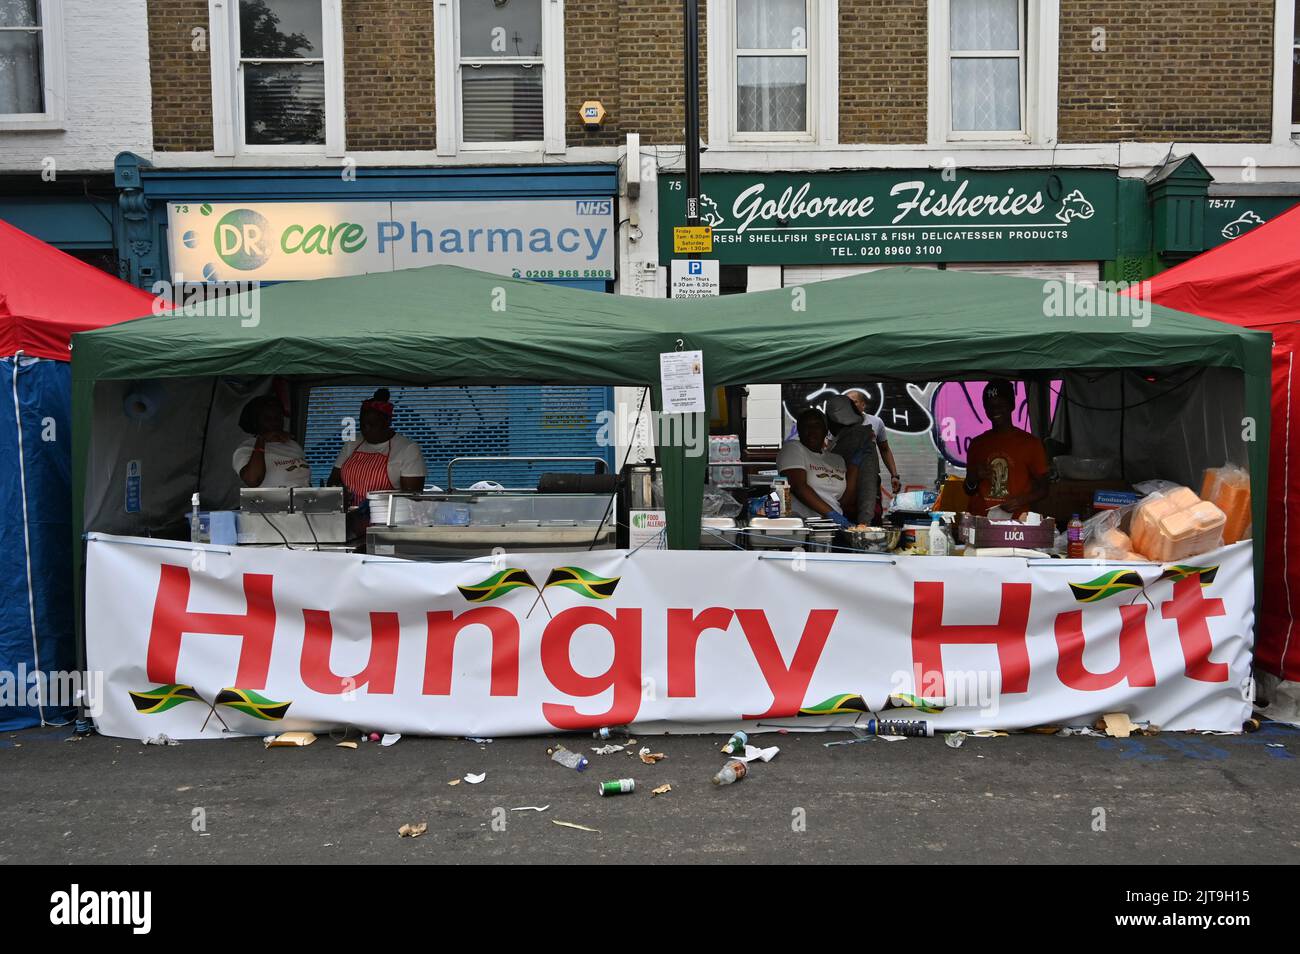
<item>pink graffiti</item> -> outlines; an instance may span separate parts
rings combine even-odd
[[[967,453],[972,439],[989,429],[990,424],[984,412],[982,399],[985,382],[944,382],[934,391],[931,402],[931,413],[933,424],[931,435],[936,450],[956,466],[965,466]],[[1015,382],[1016,404],[1012,422],[1021,429],[1030,430],[1030,418],[1025,384]],[[1061,382],[1053,381],[1049,400],[1050,413],[1055,416]]]

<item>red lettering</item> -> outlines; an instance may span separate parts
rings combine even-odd
[[[448,695],[451,691],[454,648],[457,637],[467,626],[480,625],[487,629],[492,644],[490,696],[516,696],[519,691],[520,632],[518,622],[514,614],[500,607],[478,607],[466,611],[458,616],[449,611],[428,613],[428,631],[423,694],[429,695]]]
[[[1109,689],[1126,678],[1130,687],[1154,687],[1156,682],[1146,629],[1147,605],[1120,606],[1121,628],[1119,638],[1119,660],[1113,669],[1104,673],[1093,673],[1085,667],[1083,659],[1086,643],[1083,627],[1083,611],[1077,610],[1058,615],[1055,626],[1055,636],[1059,652],[1057,674],[1063,684],[1076,690],[1095,691]]]
[[[689,609],[671,608],[667,610],[667,696],[672,697],[693,697],[696,693],[696,649],[699,638],[707,630],[726,631],[729,627],[734,615],[732,610],[720,607],[711,607],[696,615]]]
[[[178,683],[177,668],[183,633],[235,636],[241,639],[238,667],[234,682],[238,688],[261,689],[266,685],[276,620],[272,591],[273,577],[269,574],[244,574],[243,583],[247,612],[243,614],[194,613],[188,610],[191,581],[189,567],[163,564],[152,619],[147,657],[147,676],[153,682],[167,684]]]
[[[741,716],[745,719],[794,716],[803,704],[808,686],[837,614],[838,610],[820,609],[810,611],[791,664],[787,668],[764,611],[751,609],[734,611],[774,697],[772,705],[762,713]]]
[[[1001,604],[998,622],[991,625],[943,624],[944,583],[938,582],[916,582],[914,586],[914,608],[911,639],[914,660],[926,671],[937,673],[938,696],[946,693],[942,671],[942,646],[958,644],[996,644],[998,653],[1002,691],[1008,693],[1026,692],[1028,688],[1030,666],[1026,638],[1032,590],[1032,585],[1027,583],[1003,583]]]
[[[350,677],[342,677],[333,672],[330,661],[333,639],[331,615],[328,611],[303,609],[305,628],[300,670],[304,684],[314,691],[326,694],[340,694],[367,685],[369,693],[391,694],[394,690],[400,633],[399,615],[391,612],[370,612],[371,630],[371,646],[367,663],[361,671]]]
[[[544,717],[558,729],[577,730],[608,725],[622,725],[634,721],[640,706],[641,609],[618,609],[615,615],[594,607],[576,607],[562,611],[547,624],[541,639],[541,662],[546,676],[557,690],[570,696],[591,697],[613,688],[613,702],[610,709],[600,714],[584,715],[572,706],[544,703],[542,709]],[[576,630],[584,626],[599,626],[608,632],[614,642],[614,658],[608,670],[597,676],[584,676],[572,668],[570,645]]]
[[[1226,682],[1229,678],[1228,664],[1209,661],[1209,657],[1214,648],[1207,621],[1211,618],[1225,615],[1222,599],[1207,599],[1203,597],[1199,574],[1174,582],[1172,599],[1161,604],[1163,618],[1176,620],[1178,633],[1185,660],[1185,673],[1187,677],[1208,682]]]

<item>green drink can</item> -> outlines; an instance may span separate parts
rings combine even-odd
[[[599,792],[601,797],[633,792],[635,787],[634,779],[628,778],[625,779],[602,781],[599,786]]]

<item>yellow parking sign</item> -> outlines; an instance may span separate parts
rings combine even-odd
[[[687,254],[700,253],[707,254],[712,252],[712,231],[710,226],[687,226],[683,227],[674,227],[674,254]]]

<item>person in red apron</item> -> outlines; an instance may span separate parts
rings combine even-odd
[[[391,426],[394,409],[387,389],[381,388],[369,399],[362,403],[359,418],[361,440],[345,442],[328,479],[329,486],[344,486],[350,504],[363,505],[371,493],[390,491],[417,493],[424,488],[426,468],[421,448],[414,442],[395,432]]]

